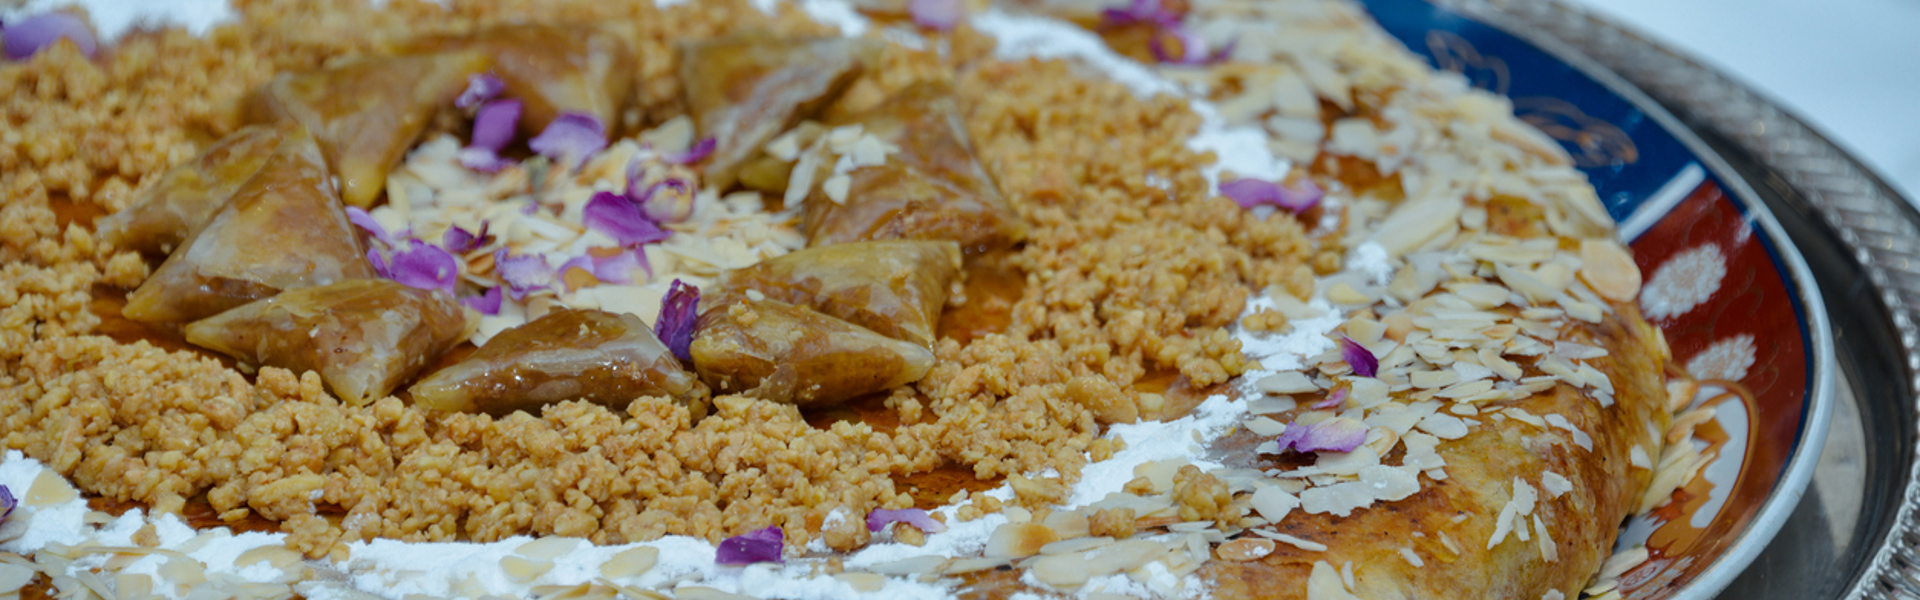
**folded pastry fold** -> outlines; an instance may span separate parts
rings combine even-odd
[[[350,405],[363,405],[382,398],[467,337],[468,321],[464,307],[446,292],[415,289],[385,279],[359,279],[294,290],[244,305],[186,326],[185,337],[191,343],[233,356],[245,363],[319,373],[335,395]]]
[[[161,253],[170,252],[226,203],[240,186],[250,180],[273,153],[288,130],[280,127],[255,125],[244,127],[222,138],[189,161],[168,169],[155,187],[147,190],[127,208],[96,221],[97,233],[106,241],[124,250]]]
[[[283,291],[377,276],[363,246],[346,215],[319,147],[304,129],[292,129],[264,165],[130,296],[122,314],[132,320],[150,323],[181,323],[198,320]]]
[[[766,298],[808,307],[866,328],[880,335],[932,348],[940,316],[952,287],[961,272],[961,252],[957,243],[949,241],[889,240],[841,244],[805,249],[729,272],[721,278],[716,295],[722,298],[742,298],[752,289]]]
[[[842,202],[834,200],[821,189],[812,190],[805,204],[805,232],[812,246],[881,239],[943,239],[957,241],[968,251],[1005,247],[1024,239],[1027,228],[977,158],[949,89],[944,84],[924,83],[907,88],[866,111],[830,117],[829,125],[860,125],[864,132],[897,149],[881,165],[860,167],[847,173],[852,179]]]
[[[247,99],[247,119],[256,122],[289,121],[311,130],[339,177],[342,197],[349,204],[369,208],[384,188],[386,176],[405,156],[439,109],[449,107],[465,88],[469,77],[487,69],[489,59],[479,52],[446,52],[413,56],[367,57],[313,71],[282,74]]]
[[[704,400],[708,390],[678,360],[645,323],[633,315],[593,310],[558,309],[530,322],[498,333],[465,360],[423,378],[408,389],[417,405],[439,410],[506,414],[520,409],[534,414],[548,404],[578,399],[619,408],[642,396],[663,396],[692,401]]]
[[[878,56],[879,46],[873,41],[836,37],[770,38],[762,36],[741,35],[685,44],[681,48],[681,74],[688,106],[700,135],[715,139],[715,150],[705,170],[706,180],[722,188],[732,185],[744,163],[760,153],[765,144],[797,122],[812,115],[839,96]]]
[[[738,301],[711,308],[702,315],[691,346],[692,359],[701,378],[718,393],[737,393],[804,406],[833,404],[910,383],[924,377],[936,359],[929,349],[909,342],[893,339],[803,306],[768,299]]]
[[[636,56],[632,47],[623,37],[604,27],[583,24],[518,24],[493,27],[464,34],[424,36],[407,41],[399,48],[402,52],[475,51],[490,59],[490,72],[505,84],[504,96],[521,101],[523,110],[518,128],[524,136],[536,135],[562,113],[577,113],[593,117],[603,124],[608,135],[615,131],[634,82]]]

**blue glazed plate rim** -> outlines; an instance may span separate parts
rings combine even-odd
[[[1808,390],[1792,452],[1775,486],[1738,538],[1695,577],[1666,597],[1670,600],[1707,600],[1722,591],[1747,568],[1780,530],[1806,490],[1824,447],[1833,408],[1837,366],[1831,327],[1819,289],[1806,262],[1778,222],[1748,182],[1694,132],[1647,94],[1576,50],[1540,32],[1507,26],[1495,15],[1468,14],[1423,0],[1360,0],[1378,21],[1378,10],[1417,3],[1436,14],[1481,26],[1516,39],[1583,76],[1639,111],[1680,144],[1707,173],[1701,182],[1716,181],[1757,232],[1778,273],[1793,287],[1788,296],[1800,318],[1801,334],[1808,351]],[[1655,204],[1640,200],[1626,216],[1617,218],[1620,223],[1654,220],[1677,205]],[[1434,20],[1428,29],[1458,32],[1453,25]],[[1411,42],[1388,31],[1388,35],[1405,43]]]

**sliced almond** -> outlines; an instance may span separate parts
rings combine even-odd
[[[1580,250],[1581,266],[1578,274],[1597,294],[1606,299],[1618,302],[1629,302],[1634,300],[1643,282],[1642,275],[1627,249],[1611,238],[1582,239]]]
[[[1263,539],[1244,538],[1223,543],[1216,548],[1215,552],[1219,559],[1236,562],[1243,562],[1255,560],[1265,557],[1273,552],[1275,545],[1274,541]]]

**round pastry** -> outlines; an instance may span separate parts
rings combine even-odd
[[[0,68],[12,134],[0,137],[0,506],[0,587],[113,597],[988,598],[1560,598],[1605,594],[1635,553],[1610,558],[1621,518],[1656,506],[1703,464],[1669,395],[1665,339],[1637,313],[1640,274],[1590,187],[1558,144],[1514,118],[1506,101],[1413,58],[1346,0],[972,3],[948,0],[773,3],[500,2],[453,5],[255,3],[203,36],[176,29],[134,31],[97,48],[79,16],[52,17],[67,28],[0,33],[25,50]]]

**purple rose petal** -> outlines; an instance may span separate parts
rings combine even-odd
[[[505,88],[504,82],[497,77],[486,73],[471,75],[468,80],[468,87],[455,99],[455,106],[462,109],[473,108],[498,96]]]
[[[1341,405],[1348,396],[1349,392],[1349,387],[1341,386],[1332,391],[1325,399],[1312,405],[1311,408],[1316,409],[1327,409],[1336,407]]]
[[[350,223],[365,231],[374,239],[387,246],[391,247],[394,243],[393,239],[390,234],[371,214],[357,206],[346,206],[346,212]]]
[[[484,148],[468,147],[457,151],[456,158],[461,165],[471,170],[484,173],[496,173],[513,165],[514,161],[501,156],[496,151]]]
[[[714,151],[717,145],[716,138],[708,137],[700,140],[685,152],[667,154],[662,157],[663,162],[676,165],[685,165],[699,162],[710,156]]]
[[[23,60],[52,45],[62,38],[70,39],[80,52],[89,58],[94,57],[97,51],[97,41],[86,21],[72,14],[58,11],[51,11],[35,15],[6,26],[2,45],[6,58],[13,60]]]
[[[522,110],[522,103],[517,98],[486,102],[476,113],[469,147],[489,149],[496,152],[504,148],[512,141]]]
[[[951,30],[964,16],[964,5],[962,0],[909,0],[908,11],[914,22],[920,26],[941,31]]]
[[[761,562],[783,562],[782,551],[784,540],[784,532],[780,527],[774,526],[722,540],[717,549],[716,562],[725,565],[743,565]]]
[[[416,239],[410,240],[407,250],[394,252],[389,262],[375,262],[376,271],[383,271],[382,275],[398,283],[418,289],[454,292],[460,271],[459,262],[449,253],[438,247]]]
[[[649,186],[637,196],[630,194],[629,198],[640,205],[642,214],[657,223],[678,223],[686,220],[692,215],[695,192],[689,182],[677,177],[668,177]]]
[[[1344,417],[1332,417],[1310,425],[1289,424],[1276,441],[1279,453],[1293,451],[1302,453],[1323,451],[1334,452],[1349,452],[1366,441],[1367,427],[1363,422]]]
[[[1294,450],[1301,452],[1319,451],[1340,452],[1349,452],[1364,443],[1367,435],[1367,425],[1357,420],[1344,417],[1332,417],[1309,426],[1306,432],[1293,446]]]
[[[1379,361],[1368,349],[1346,336],[1342,336],[1337,343],[1341,351],[1343,360],[1351,367],[1354,373],[1363,377],[1376,377]]]
[[[6,519],[18,504],[18,500],[5,485],[0,485],[0,524],[4,524]]]
[[[462,299],[463,304],[476,310],[484,315],[491,316],[498,315],[502,306],[503,296],[500,287],[490,288],[483,294]]]
[[[657,242],[670,236],[645,215],[638,204],[621,195],[602,191],[594,194],[583,209],[583,222],[588,228],[608,235],[624,246],[633,246]]]
[[[1261,204],[1270,204],[1297,214],[1313,208],[1320,202],[1324,195],[1323,191],[1310,180],[1304,178],[1294,187],[1289,188],[1268,181],[1246,178],[1220,184],[1219,189],[1221,194],[1233,200],[1244,208],[1250,209]]]
[[[540,134],[529,141],[529,147],[534,151],[572,169],[578,169],[593,155],[606,146],[605,126],[592,116],[571,112],[562,114],[549,124]]]
[[[867,518],[867,527],[871,533],[883,530],[887,525],[897,522],[903,522],[913,526],[927,533],[938,533],[946,530],[946,524],[932,518],[925,510],[914,508],[904,509],[874,509]]]
[[[1180,16],[1172,11],[1165,9],[1159,0],[1132,0],[1127,9],[1107,9],[1102,13],[1104,27],[1118,27],[1139,24],[1145,24],[1159,28],[1176,26],[1180,20]]]
[[[523,300],[529,293],[550,287],[555,282],[556,272],[543,257],[536,254],[513,256],[503,247],[495,252],[495,269],[503,283],[508,287],[508,295],[517,301]]]
[[[489,222],[483,220],[477,233],[468,231],[458,226],[451,226],[443,235],[442,243],[446,250],[455,254],[464,254],[478,248],[484,244],[488,236]]]
[[[684,365],[692,365],[690,348],[698,316],[699,288],[675,278],[664,299],[661,310],[655,322],[655,333]]]
[[[603,282],[617,284],[626,284],[636,282],[635,271],[650,272],[650,265],[646,262],[643,249],[634,248],[609,257],[593,257],[593,265],[595,278]]]

